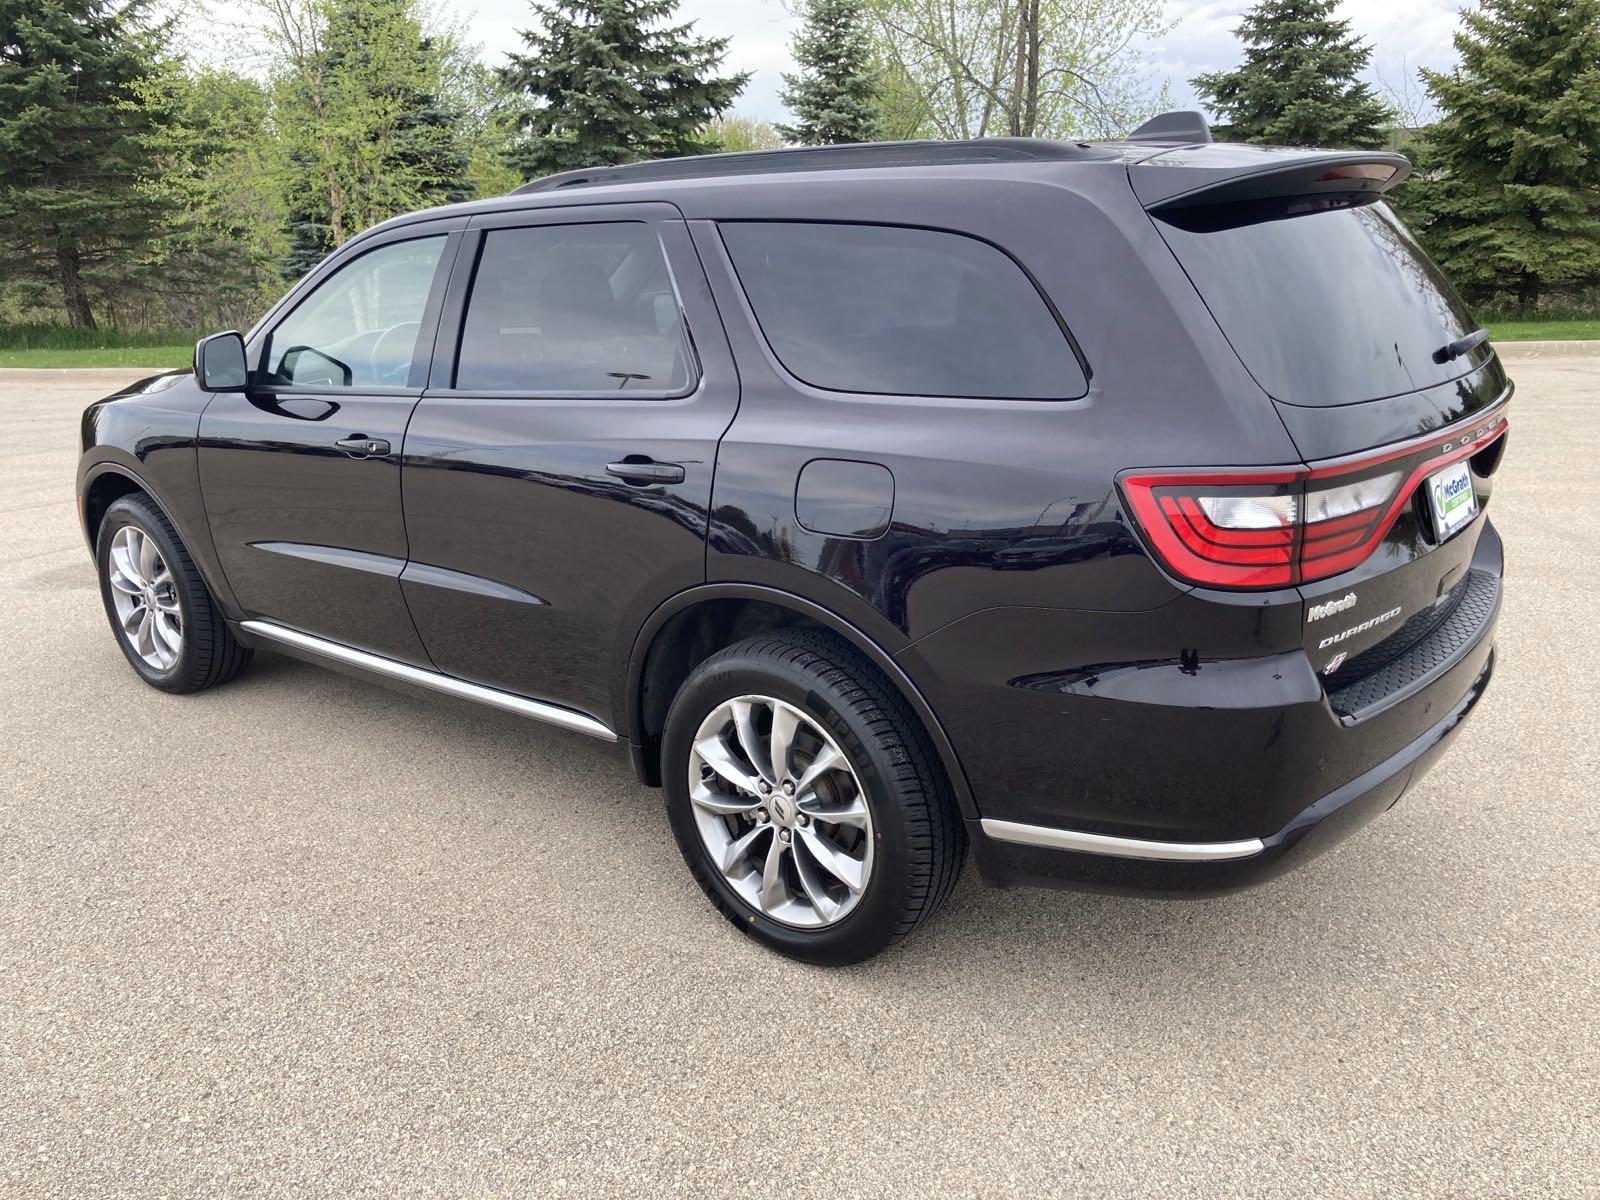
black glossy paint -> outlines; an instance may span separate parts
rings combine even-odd
[[[1298,153],[1126,146],[1075,161],[993,162],[596,186],[507,197],[394,221],[344,247],[263,319],[246,340],[254,373],[274,324],[363,248],[423,234],[451,233],[407,387],[364,393],[267,390],[207,396],[188,375],[169,376],[98,403],[86,413],[79,485],[91,523],[102,491],[135,480],[167,508],[230,620],[262,615],[337,641],[590,714],[623,734],[648,777],[663,696],[649,696],[651,659],[700,612],[725,616],[754,604],[837,630],[879,666],[927,727],[993,880],[1067,879],[1099,886],[1220,886],[1253,874],[1243,866],[1205,865],[1175,870],[989,843],[976,823],[982,817],[1159,840],[1273,839],[1263,870],[1305,842],[1317,817],[1346,824],[1393,801],[1455,731],[1488,677],[1494,619],[1423,688],[1352,726],[1330,708],[1306,603],[1354,590],[1369,604],[1423,608],[1470,564],[1499,578],[1502,551],[1486,515],[1439,547],[1416,512],[1405,512],[1371,560],[1329,581],[1271,592],[1214,592],[1176,583],[1153,561],[1122,507],[1115,478],[1131,468],[1297,465],[1369,451],[1484,415],[1509,389],[1494,356],[1452,383],[1362,404],[1310,409],[1274,402],[1250,376],[1133,192],[1129,168],[1160,153],[1162,194],[1177,194],[1185,169],[1201,182]],[[892,396],[819,390],[791,376],[767,347],[724,248],[721,225],[751,219],[897,224],[956,231],[999,247],[1024,267],[1069,333],[1090,382],[1080,399],[1031,401]],[[687,395],[565,396],[455,391],[452,367],[482,230],[534,222],[644,221],[661,242],[694,347],[696,378]],[[681,481],[630,480],[613,463],[681,466]],[[390,443],[387,454],[354,454],[336,445],[356,434]],[[1481,504],[1490,500],[1488,462],[1474,477]],[[1353,654],[1385,638],[1381,629],[1349,644]]]
[[[555,702],[621,724],[612,710],[613,681],[625,671],[634,635],[658,604],[705,579],[705,542],[717,444],[738,406],[738,378],[688,235],[672,208],[643,205],[552,214],[553,221],[625,219],[648,221],[661,240],[686,317],[694,331],[699,378],[688,396],[634,399],[624,392],[573,398],[461,393],[448,387],[454,340],[449,327],[442,335],[432,382],[410,422],[405,441],[404,504],[412,560],[538,596],[535,607],[487,591],[439,587],[433,579],[408,573],[402,581],[405,600],[437,668],[462,678]],[[630,460],[675,464],[684,470],[681,483],[633,483],[607,472],[608,465]],[[495,227],[537,222],[540,213],[494,221]],[[458,279],[470,274],[471,245],[458,260]]]

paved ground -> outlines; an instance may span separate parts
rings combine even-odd
[[[1600,1195],[1600,969],[1595,646],[1600,615],[1600,360],[1547,354],[1520,360],[1511,450],[1493,505],[1513,571],[1502,624],[1502,666],[1471,734],[1402,805],[1344,849],[1263,890],[1222,900],[1180,903],[982,889],[969,874],[942,915],[895,954],[847,972],[808,969],[758,951],[715,917],[680,865],[659,804],[609,747],[472,711],[430,705],[271,656],[236,684],[198,698],[168,698],[137,683],[107,631],[69,500],[77,411],[117,376],[44,372],[0,375],[0,510],[6,513],[0,605],[0,1196],[706,1195],[1399,1196]]]

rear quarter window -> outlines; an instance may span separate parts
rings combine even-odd
[[[960,234],[908,227],[790,222],[733,222],[720,225],[722,237],[762,331],[777,358],[790,373],[811,386],[843,392],[1033,400],[1074,399],[1087,393],[1087,378],[1070,342],[1039,290],[1014,260],[988,243]]]

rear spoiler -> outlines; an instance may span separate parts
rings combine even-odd
[[[1300,198],[1369,197],[1388,191],[1410,175],[1411,163],[1399,154],[1370,151],[1286,150],[1220,143],[1161,153],[1129,168],[1130,179],[1139,202],[1152,213]]]

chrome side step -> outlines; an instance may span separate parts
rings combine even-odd
[[[239,626],[246,634],[271,641],[298,651],[422,688],[480,704],[611,742],[618,740],[615,732],[597,720],[579,712],[462,680],[356,649],[271,622],[253,619],[244,621]]]
[[[1199,843],[1154,841],[1097,834],[985,818],[980,822],[984,833],[997,840],[1041,847],[1125,858],[1183,862],[1220,861],[1252,857],[1266,849],[1263,840],[1256,838],[1225,842]]]

